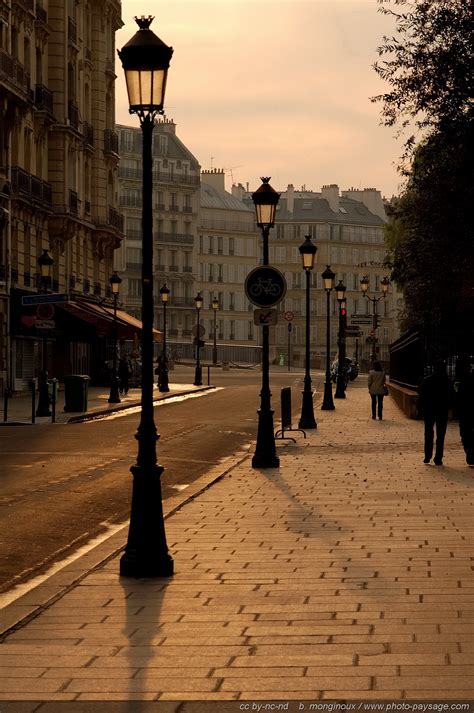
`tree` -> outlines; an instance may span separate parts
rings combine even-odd
[[[376,50],[382,59],[374,64],[375,71],[390,87],[388,92],[372,97],[373,102],[382,102],[382,122],[388,126],[399,125],[401,134],[413,121],[419,130],[443,131],[447,127],[459,126],[472,119],[473,103],[473,72],[472,31],[474,16],[473,4],[468,0],[379,0],[379,11],[394,18],[397,33],[392,37],[384,36],[382,45]],[[412,134],[405,142],[405,158],[415,147],[415,138]]]
[[[386,229],[388,245],[391,251],[392,278],[403,289],[406,308],[404,327],[422,324],[445,328],[459,332],[474,328],[474,243],[472,225],[472,207],[474,203],[474,184],[472,166],[474,151],[474,121],[433,133],[416,148],[406,190],[395,203]]]

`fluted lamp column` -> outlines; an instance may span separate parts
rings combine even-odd
[[[326,292],[327,303],[326,326],[326,369],[323,402],[321,408],[323,410],[334,410],[335,408],[332,391],[330,368],[330,352],[331,348],[330,333],[330,297],[335,285],[335,274],[328,264],[322,275],[323,286]]]
[[[219,309],[219,302],[217,299],[213,299],[212,303],[212,307],[214,315],[213,328],[214,328],[213,335],[213,348],[212,359],[213,365],[217,365],[217,323],[217,312]]]
[[[161,359],[159,371],[158,386],[160,392],[169,392],[168,366],[167,349],[167,332],[166,309],[169,299],[170,291],[165,282],[159,291],[163,307],[163,335]]]
[[[197,386],[202,385],[202,369],[200,359],[201,338],[200,319],[200,311],[202,307],[203,303],[203,298],[200,292],[194,299],[195,304],[197,316],[196,321],[196,355],[195,378],[193,384]]]
[[[43,417],[51,416],[51,412],[50,408],[51,402],[49,395],[48,383],[47,360],[47,343],[46,330],[43,330],[42,345],[42,367],[39,385],[39,395],[38,404],[36,412],[36,416]],[[53,259],[49,254],[47,249],[43,249],[43,252],[37,260],[40,271],[41,283],[41,288],[44,293],[48,293],[48,287],[50,282]]]
[[[159,437],[154,421],[153,389],[154,385],[153,362],[154,358],[153,341],[153,268],[152,145],[153,129],[157,115],[163,113],[167,76],[173,49],[167,45],[150,30],[152,16],[136,18],[139,29],[118,54],[124,67],[130,112],[138,115],[142,131],[143,143],[142,161],[143,167],[142,252],[142,320],[141,343],[142,364],[141,415],[136,437],[138,444],[137,463],[131,469],[133,476],[132,501],[128,539],[125,551],[120,561],[120,575],[134,577],[167,577],[173,575],[173,560],[169,553],[166,540],[162,503],[161,478],[164,468],[157,464],[156,445]]]
[[[299,429],[317,429],[317,424],[314,414],[313,399],[313,393],[311,385],[310,366],[310,289],[311,273],[314,268],[314,264],[316,256],[317,248],[313,243],[310,235],[306,235],[304,243],[298,248],[302,258],[302,264],[306,277],[306,304],[305,327],[305,367],[304,386],[302,394],[302,405],[301,416],[299,422]]]
[[[113,338],[113,363],[111,381],[108,403],[120,403],[121,401],[119,393],[119,382],[117,370],[117,346],[118,336],[117,313],[117,303],[122,281],[116,270],[109,279],[109,280],[114,302]]]
[[[338,368],[336,388],[334,398],[342,399],[346,398],[345,389],[346,384],[345,381],[345,322],[343,313],[343,309],[345,309],[345,299],[346,287],[341,279],[335,288],[339,309],[339,324],[338,347]]]

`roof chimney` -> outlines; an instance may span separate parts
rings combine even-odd
[[[223,169],[212,168],[214,169],[201,171],[201,181],[211,186],[220,193],[225,193],[225,173]]]
[[[293,213],[294,209],[294,188],[293,184],[289,184],[287,188],[286,194],[287,206],[287,210],[289,213]]]
[[[358,201],[364,204],[372,214],[376,215],[386,221],[387,217],[382,197],[380,191],[374,188],[365,188],[362,190],[352,188],[341,192],[344,197]]]
[[[339,188],[337,184],[331,184],[325,185],[321,188],[321,197],[327,201],[331,210],[336,213],[339,213]]]

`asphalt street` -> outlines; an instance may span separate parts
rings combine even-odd
[[[0,428],[1,475],[2,493],[0,500],[0,555],[1,591],[42,572],[55,561],[63,558],[92,538],[103,532],[109,524],[125,522],[129,514],[131,489],[130,467],[136,460],[136,442],[134,438],[140,413],[134,413],[82,423]],[[164,499],[182,489],[230,455],[246,451],[255,439],[261,374],[259,370],[233,370],[226,372],[215,371],[211,380],[219,389],[200,396],[155,407],[155,419],[159,432],[158,459],[165,469],[162,481]],[[278,369],[271,376],[276,421],[279,417],[279,391],[282,386],[292,385],[294,414],[298,414],[303,372]],[[192,369],[181,365],[170,374],[170,379],[189,383]],[[313,375],[313,385],[320,393],[322,374]]]

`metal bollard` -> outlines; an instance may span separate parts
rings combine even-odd
[[[207,385],[210,385],[210,365],[207,365]]]
[[[36,408],[35,410],[36,402],[36,392],[37,380],[33,378],[30,382],[30,384],[32,395],[32,415],[31,420],[32,424],[35,424],[36,414]]]
[[[57,386],[58,382],[55,378],[52,381],[53,386],[52,395],[52,423],[55,423],[56,417],[56,412],[57,390]]]
[[[3,418],[4,422],[7,422],[8,418],[8,400],[10,395],[8,386],[7,388],[6,386],[4,389],[4,401]]]

